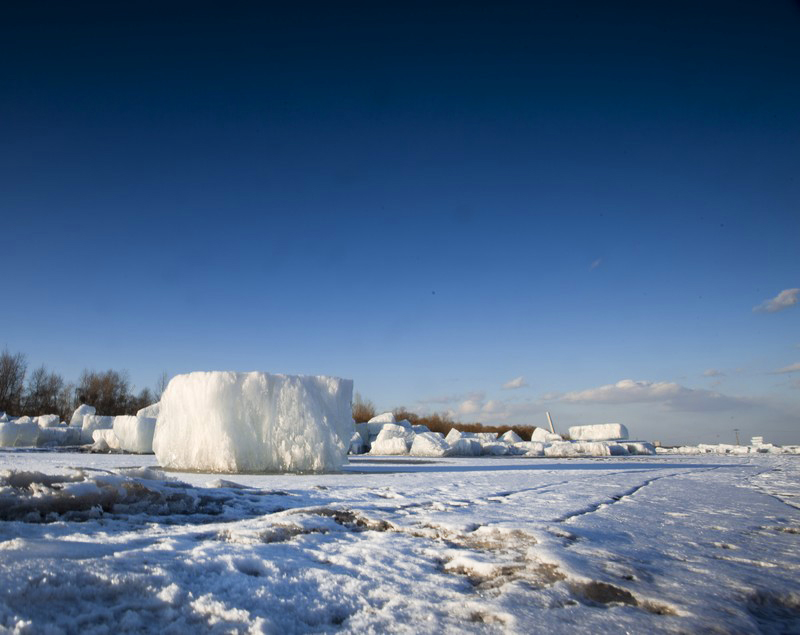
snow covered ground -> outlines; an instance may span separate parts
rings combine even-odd
[[[800,457],[782,455],[613,457],[598,459],[464,458],[352,457],[344,473],[323,475],[219,475],[158,472],[154,456],[1,449],[0,455],[0,631],[42,633],[373,633],[578,633],[788,633],[800,630]]]

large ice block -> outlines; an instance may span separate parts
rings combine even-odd
[[[222,472],[261,471],[326,471],[339,469],[346,461],[346,454],[354,429],[351,413],[352,381],[325,376],[292,376],[257,372],[243,373],[219,372],[195,372],[174,377],[163,394],[153,442],[153,449],[161,466],[167,468]]]
[[[569,427],[569,435],[572,440],[579,441],[598,441],[628,439],[628,430],[624,425],[617,423],[606,423],[593,425],[575,426]]]

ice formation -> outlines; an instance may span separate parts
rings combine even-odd
[[[117,450],[121,450],[120,442],[113,429],[102,429],[93,431],[93,450],[100,451]]]
[[[88,414],[84,416],[81,428],[81,442],[88,445],[94,441],[92,435],[95,430],[108,429],[112,429],[114,422],[114,416],[103,416],[91,414]]]
[[[60,425],[60,419],[58,415],[54,414],[48,415],[41,415],[37,417],[37,421],[38,425],[42,428],[46,428],[53,427]]]
[[[260,372],[195,372],[174,377],[162,396],[153,444],[158,463],[167,468],[222,472],[259,471],[322,471],[339,469],[346,461],[346,455],[354,429],[351,413],[352,381],[332,377],[279,375]]]
[[[113,433],[117,440],[119,449],[129,453],[146,454],[153,453],[153,441],[156,424],[156,418],[124,415],[113,418]],[[113,449],[112,443],[105,442]]]
[[[78,426],[82,426],[85,415],[92,415],[96,414],[96,409],[92,406],[86,404],[82,404],[76,408],[70,420],[70,425]]]
[[[564,441],[560,435],[550,432],[543,428],[538,427],[534,429],[534,430],[531,436],[531,441],[540,442],[544,442],[548,443]]]
[[[39,425],[28,417],[24,417],[14,421],[6,421],[0,422],[0,447],[12,447],[35,446],[39,437],[40,429]]]
[[[576,426],[569,427],[569,435],[572,440],[579,441],[594,441],[617,440],[629,439],[627,428],[623,425],[618,423],[607,423],[603,424]]]
[[[161,403],[157,402],[139,410],[136,414],[137,417],[144,417],[157,419],[160,409],[160,404]]]
[[[431,432],[423,432],[415,436],[409,453],[414,456],[419,456],[440,457],[448,455],[452,449],[442,436],[436,434]]]

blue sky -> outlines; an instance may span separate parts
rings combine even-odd
[[[620,420],[637,436],[673,442],[733,441],[733,428],[783,443],[800,441],[800,322],[793,289],[800,287],[800,9],[796,2],[530,2],[495,6],[440,3],[268,6],[245,3],[139,3],[133,7],[48,2],[3,9],[0,31],[0,228],[4,309],[0,314],[0,345],[75,379],[83,368],[128,370],[136,387],[152,386],[161,372],[231,369],[346,376],[379,407],[452,412],[464,421],[543,424],[548,409],[559,426]],[[752,310],[788,290],[772,312]]]

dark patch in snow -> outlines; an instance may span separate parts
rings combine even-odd
[[[796,594],[785,594],[769,591],[756,591],[746,600],[746,606],[748,611],[758,623],[760,632],[766,635],[786,635],[800,632],[800,597]]]

